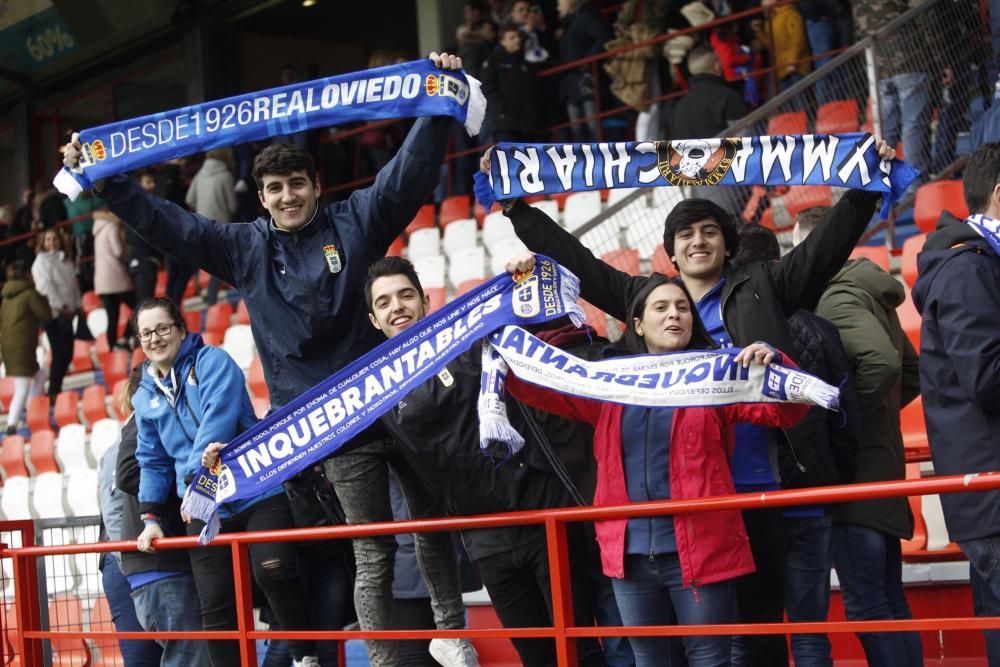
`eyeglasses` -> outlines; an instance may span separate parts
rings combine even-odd
[[[141,342],[149,342],[154,332],[158,337],[162,338],[166,337],[171,332],[172,328],[179,325],[175,322],[159,324],[152,330],[144,330],[139,332],[135,337]]]

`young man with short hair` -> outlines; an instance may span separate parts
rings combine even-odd
[[[311,156],[301,148],[279,144],[268,145],[255,159],[253,171],[261,204],[270,215],[245,224],[223,224],[191,213],[167,201],[144,192],[130,180],[119,175],[104,180],[102,194],[109,208],[145,239],[170,257],[182,258],[239,289],[249,310],[253,335],[268,385],[272,407],[280,407],[379,344],[378,336],[366,322],[362,288],[368,266],[383,255],[435,189],[453,119],[446,117],[419,118],[395,157],[378,173],[372,186],[354,191],[348,199],[320,207],[321,188]],[[392,443],[373,428],[357,439],[366,443],[327,461],[327,469],[350,524],[392,520],[387,464],[398,471],[408,464],[392,454]],[[355,602],[362,630],[392,629],[391,583],[396,542],[392,535],[353,539],[357,565]],[[464,628],[464,611],[451,541],[447,535],[420,534],[416,537],[424,573],[434,600],[435,620],[439,629]],[[370,662],[375,665],[397,665],[394,641],[366,641]],[[436,643],[453,658],[443,664],[467,667],[465,640],[437,639]],[[75,168],[80,158],[79,135],[75,135],[63,154],[66,167]],[[430,54],[435,65],[450,70],[461,69],[461,59],[450,54]],[[413,497],[411,510],[415,517],[432,503]]]
[[[664,246],[694,300],[708,333],[716,344],[742,346],[761,340],[781,350],[794,350],[786,319],[800,308],[813,309],[827,281],[841,268],[870,221],[882,195],[853,189],[844,195],[811,239],[778,261],[739,267],[730,261],[739,249],[738,229],[727,212],[713,202],[703,199],[688,199],[677,204],[665,219]],[[518,236],[531,251],[548,255],[580,277],[582,298],[621,321],[625,319],[629,302],[650,278],[626,274],[597,259],[581,242],[541,211],[517,200],[503,204]],[[739,580],[739,605],[742,622],[782,622],[784,605],[785,547],[780,510],[745,510],[744,517],[757,571]],[[753,425],[737,426],[736,445],[730,464],[737,492],[780,488],[774,461],[773,432]],[[787,648],[783,636],[750,635],[734,638],[733,662],[737,665],[787,665]],[[890,161],[896,154],[885,142],[878,141],[879,158]],[[489,151],[481,162],[481,170],[489,171]],[[508,267],[523,270],[528,266]]]
[[[523,449],[509,457],[505,447],[501,459],[481,450],[477,403],[481,382],[481,346],[477,344],[448,364],[438,375],[412,391],[381,419],[400,449],[449,515],[474,515],[520,510],[553,508],[572,505],[567,489],[557,479],[526,421],[529,417],[510,399],[507,404],[511,422],[527,440]],[[505,627],[542,627],[552,625],[548,559],[543,526],[515,526],[506,528],[462,530],[462,539],[471,560],[476,562],[498,616]],[[390,339],[420,322],[430,305],[411,263],[403,258],[387,257],[370,266],[364,288],[371,324]],[[556,663],[555,646],[549,639],[511,639],[527,667],[550,667]],[[570,567],[576,623],[583,626],[594,624],[586,568]],[[599,643],[593,639],[578,640],[579,665],[606,665]],[[571,554],[585,553],[582,526],[570,525],[567,531]]]

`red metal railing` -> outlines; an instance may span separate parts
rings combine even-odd
[[[36,558],[53,555],[136,550],[135,541],[11,548],[0,544],[0,557],[13,559],[17,625],[15,644],[24,665],[41,665],[42,640],[57,638],[128,639],[222,639],[238,641],[243,664],[256,664],[255,640],[269,638],[294,639],[427,639],[435,637],[500,638],[523,637],[554,638],[559,666],[576,664],[574,638],[613,636],[649,636],[832,633],[1000,629],[1000,618],[929,618],[906,620],[623,627],[577,627],[573,625],[566,532],[566,523],[712,511],[836,503],[878,498],[1000,489],[1000,472],[900,481],[795,490],[759,492],[686,500],[648,502],[617,506],[528,511],[482,516],[219,535],[214,544],[232,549],[238,627],[232,631],[121,633],[116,632],[43,630],[40,626]],[[513,628],[464,630],[261,632],[254,629],[247,544],[296,541],[499,527],[515,525],[545,525],[553,605],[553,626],[544,628]],[[34,544],[34,527],[31,521],[0,522],[0,531],[21,531],[23,543]],[[158,549],[184,549],[198,547],[196,537],[160,539],[155,544]]]

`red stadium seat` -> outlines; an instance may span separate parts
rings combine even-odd
[[[110,352],[107,358],[107,362],[103,370],[104,378],[104,382],[107,387],[114,387],[119,380],[127,379],[131,370],[129,352],[122,350],[115,350],[114,352]],[[141,351],[142,348],[136,348]]]
[[[202,332],[202,319],[203,311],[199,310],[192,310],[183,312],[183,318],[188,332]]]
[[[269,399],[269,394],[268,389],[261,361],[256,355],[252,361],[248,373],[248,385],[251,396],[256,398]]]
[[[107,639],[94,639],[93,648],[99,653],[91,667],[115,667],[125,664],[120,652],[117,640],[111,638]],[[96,600],[90,614],[89,627],[90,631],[116,631],[112,614],[105,596],[99,596]]]
[[[425,294],[428,298],[429,304],[429,312],[432,312],[446,304],[446,295],[445,288],[441,287],[433,287],[431,288],[425,288]]]
[[[8,435],[3,439],[2,446],[0,446],[0,465],[3,469],[6,477],[19,476],[28,476],[28,472],[25,461],[25,442],[23,437],[19,435]]]
[[[808,130],[808,122],[806,114],[804,111],[777,114],[771,117],[768,122],[767,129],[767,133],[772,136],[781,135],[795,135],[806,134]]]
[[[79,395],[74,391],[64,391],[57,395],[55,404],[53,417],[57,427],[61,428],[69,424],[79,423],[78,407],[79,403]]]
[[[107,335],[103,333],[96,336],[94,344],[94,355],[97,360],[97,366],[100,368],[104,368],[107,363],[107,359],[110,352]]]
[[[609,252],[602,255],[602,260],[608,264],[621,271],[630,275],[639,275],[640,265],[638,250],[631,248],[618,250]]]
[[[479,228],[480,227],[481,229],[485,218],[488,213],[484,207],[476,201],[473,208],[473,216],[477,219]]]
[[[391,243],[389,248],[386,253],[386,256],[402,257],[405,246],[405,242],[402,236],[398,237]]]
[[[146,358],[141,346],[137,346],[132,352],[129,361],[129,370],[142,363],[146,360]]]
[[[228,301],[222,301],[209,307],[206,312],[206,322],[204,331],[209,332],[214,332],[223,335],[226,329],[230,326],[233,309],[231,305]]]
[[[27,415],[26,420],[28,428],[33,432],[41,430],[47,430],[52,428],[49,417],[50,409],[50,400],[47,395],[43,394],[29,400],[27,407]]]
[[[29,459],[33,468],[38,475],[48,472],[61,472],[55,457],[55,433],[49,429],[43,429],[32,432],[29,447]]]
[[[82,408],[83,418],[89,428],[97,421],[109,417],[107,409],[107,391],[104,385],[99,384],[95,384],[84,389],[83,393]]]
[[[789,188],[783,199],[785,207],[793,224],[800,211],[819,206],[832,206],[832,194],[830,186],[797,186]]]
[[[678,271],[669,257],[663,245],[659,244],[653,254],[651,260],[651,267],[652,271],[672,277],[678,275]]]
[[[0,403],[2,403],[4,411],[9,411],[14,392],[14,378],[10,376],[0,377]]]
[[[826,134],[846,132],[859,132],[859,110],[857,100],[851,99],[849,100],[837,100],[821,105],[817,111],[815,123],[815,134]]]
[[[237,319],[237,323],[242,324],[248,325],[251,323],[249,313],[245,301],[240,300],[236,310]]]
[[[206,331],[201,334],[204,344],[216,347],[218,347],[222,345],[224,338],[224,333],[221,333],[213,331]]]
[[[889,249],[883,245],[881,246],[858,246],[851,253],[850,258],[853,259],[864,257],[870,260],[887,272],[890,272]]]
[[[607,337],[607,317],[604,312],[586,301],[581,299],[579,303],[583,309],[586,316],[587,324],[593,328],[600,337]]]
[[[912,289],[918,276],[917,261],[917,256],[922,249],[928,234],[921,234],[909,238],[903,243],[901,274],[906,284]]]
[[[900,323],[905,333],[916,350],[920,350],[920,340],[922,319],[914,304],[908,289],[904,302],[897,309],[897,316],[899,317]]]
[[[160,270],[157,274],[154,293],[154,297],[161,297],[166,296],[167,275],[165,270]]]
[[[919,187],[916,193],[914,208],[914,216],[915,222],[920,231],[926,233],[933,231],[942,212],[947,210],[960,219],[968,217],[969,213],[965,203],[962,181],[956,180],[930,182]]]
[[[93,342],[78,340],[74,340],[73,356],[71,362],[72,370],[76,373],[88,371],[94,369],[93,361],[91,355],[91,350],[94,346]]]
[[[128,380],[125,377],[116,381],[112,386],[113,387],[111,392],[113,413],[119,420],[123,422],[127,419],[129,415],[125,413],[122,407],[122,397],[126,390]]]
[[[469,218],[470,208],[470,199],[469,195],[455,195],[442,200],[439,214],[439,225],[443,228],[449,223],[455,220]]]
[[[79,632],[83,631],[83,611],[80,599],[74,595],[60,595],[51,599],[48,604],[49,629],[60,631],[72,631]],[[51,644],[53,651],[53,664],[65,667],[82,667],[91,665],[91,656],[85,640],[78,638],[51,638]]]
[[[485,282],[485,279],[476,278],[463,281],[456,287],[454,296],[457,297],[475,289]]]
[[[436,226],[435,210],[433,204],[426,204],[420,208],[416,216],[409,224],[406,229],[407,235],[418,229],[432,228]]]
[[[81,295],[81,308],[85,315],[89,314],[91,311],[101,307],[100,297],[92,290],[88,290]]]

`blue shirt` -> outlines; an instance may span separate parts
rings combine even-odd
[[[669,480],[670,433],[673,419],[673,407],[651,408],[639,406],[624,406],[621,423],[623,465],[629,501],[667,500],[671,498]],[[677,549],[672,516],[630,518],[627,525],[625,550],[627,554],[648,555],[676,553]]]
[[[747,491],[772,490],[780,487],[775,465],[771,460],[767,428],[747,423],[742,423],[735,426],[735,448],[730,460],[731,472],[737,492]],[[725,282],[724,278],[695,304],[703,324],[712,341],[721,347],[733,346],[733,342],[725,327],[722,315],[722,295]]]

